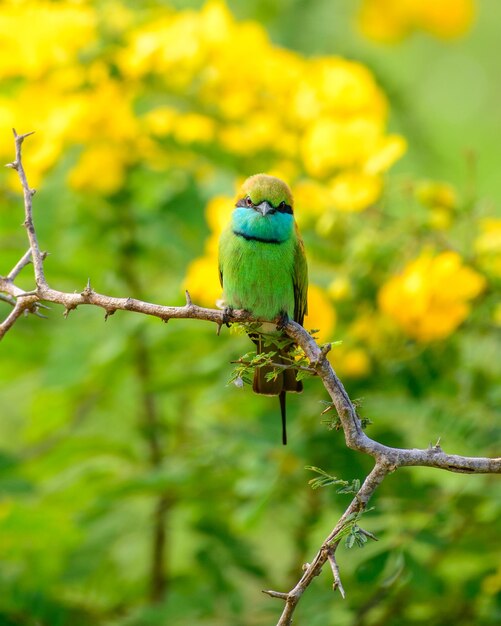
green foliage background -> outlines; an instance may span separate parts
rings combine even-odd
[[[64,320],[56,307],[45,322],[33,317],[21,320],[3,341],[0,371],[0,625],[5,626],[98,626],[214,625],[251,626],[275,624],[281,605],[260,593],[261,588],[288,589],[351,498],[326,489],[311,491],[305,466],[318,466],[346,480],[362,479],[371,467],[370,460],[345,448],[341,432],[327,430],[320,417],[326,395],[318,380],[307,380],[305,393],[290,400],[290,445],[280,447],[278,411],[274,401],[228,385],[230,361],[249,349],[248,340],[194,321],[173,321],[168,324],[120,312],[104,322],[101,311],[82,307]],[[309,54],[338,54],[364,62],[375,74],[391,102],[390,128],[406,136],[410,151],[391,172],[380,216],[350,215],[349,228],[363,252],[343,244],[355,267],[361,298],[375,297],[371,268],[382,269],[410,247],[432,240],[423,211],[405,192],[406,183],[420,178],[445,179],[458,186],[462,197],[460,229],[452,236],[469,248],[468,219],[491,212],[501,200],[498,178],[499,56],[495,52],[501,8],[494,0],[482,1],[476,24],[464,39],[446,43],[419,33],[395,47],[383,47],[363,39],[353,26],[353,5],[345,0],[229,2],[237,17],[260,20],[276,43]],[[383,484],[362,524],[380,539],[363,548],[341,549],[339,559],[347,600],[333,594],[327,570],[304,595],[296,622],[310,626],[493,625],[501,622],[501,577],[499,550],[501,495],[496,477],[463,476],[416,468],[400,470]],[[208,231],[202,211],[207,198],[193,179],[184,184],[163,172],[132,170],[121,192],[105,198],[75,193],[65,181],[75,155],[67,152],[37,191],[35,215],[42,248],[51,251],[45,267],[51,286],[70,291],[83,288],[89,276],[96,291],[169,304],[183,304],[181,283],[189,263],[201,253]],[[446,451],[479,456],[499,454],[500,336],[491,319],[497,296],[492,285],[465,325],[449,340],[424,346],[406,339],[379,352],[369,377],[345,381],[352,398],[363,398],[361,414],[373,421],[368,434],[389,445],[424,447],[440,438]],[[1,272],[6,274],[26,248],[20,196],[1,184]],[[158,508],[165,510],[164,580],[159,580],[164,593],[152,591],[152,545]],[[326,280],[337,253],[311,235],[309,248]],[[233,193],[224,177],[213,193]],[[30,272],[25,270],[19,285],[32,288]],[[29,146],[26,142],[26,165],[29,173]],[[343,339],[341,324],[334,339]]]

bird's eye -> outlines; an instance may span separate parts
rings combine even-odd
[[[285,201],[283,201],[279,204],[279,208],[281,209],[284,209],[286,205]]]
[[[245,200],[246,204],[248,207],[252,207],[253,205],[253,203],[250,197],[248,195]]]

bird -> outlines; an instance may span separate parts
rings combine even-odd
[[[235,309],[244,309],[256,318],[273,322],[262,324],[258,331],[283,336],[283,327],[291,319],[302,325],[307,309],[308,272],[304,244],[295,220],[293,196],[288,185],[279,178],[260,172],[246,179],[237,196],[231,218],[221,235],[219,243],[219,277],[222,288],[226,314]],[[296,380],[296,369],[282,369],[271,381],[265,376],[271,371],[277,371],[270,364],[255,368],[252,391],[262,395],[279,396],[282,426],[282,444],[287,444],[286,415],[286,392],[302,392],[303,382]],[[289,347],[281,349],[274,344],[264,345],[263,337],[258,333],[248,334],[257,346],[257,353],[274,351],[273,362],[290,365]]]

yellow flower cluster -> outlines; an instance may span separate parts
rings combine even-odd
[[[144,13],[145,20],[133,22],[137,15],[122,5],[111,2],[107,11],[96,0],[84,2],[37,0],[5,0],[0,17],[1,56],[0,79],[12,81],[0,102],[0,125],[39,131],[32,144],[31,172],[36,180],[53,165],[67,145],[76,144],[85,148],[69,180],[74,188],[103,194],[116,192],[124,182],[127,168],[138,161],[156,167],[180,163],[196,172],[201,154],[213,166],[230,157],[236,169],[247,175],[263,168],[285,174],[290,183],[316,181],[327,208],[359,212],[377,200],[382,190],[381,176],[406,149],[402,137],[386,135],[387,101],[370,72],[361,64],[336,57],[308,58],[273,45],[259,23],[236,21],[222,0],[210,0],[199,10],[163,10]],[[0,153],[10,153],[10,137],[1,134]]]
[[[395,321],[406,334],[422,342],[427,342],[444,338],[453,332],[466,318],[470,309],[470,301],[480,294],[486,286],[484,277],[464,265],[460,256],[454,252],[444,252],[434,256],[426,252],[408,265],[402,273],[390,279],[379,292],[379,304],[382,311]]]
[[[455,190],[449,183],[433,181],[421,181],[416,185],[415,194],[420,203],[429,209],[429,222],[430,227],[436,230],[445,230],[451,226],[453,219],[453,212],[457,208],[458,198]]]
[[[361,30],[368,37],[374,40],[387,43],[397,42],[416,30],[422,30],[440,38],[448,39],[460,36],[466,32],[473,22],[474,14],[474,0],[363,0],[358,19]]]
[[[481,266],[486,272],[498,278],[501,278],[501,218],[485,218],[480,221],[480,232],[475,241],[475,251],[478,255]]]

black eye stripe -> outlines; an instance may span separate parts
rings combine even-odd
[[[289,214],[293,214],[292,207],[284,202],[285,203],[281,203],[276,207],[274,207],[277,212]],[[243,198],[237,200],[235,207],[251,208],[247,203],[247,196]]]
[[[282,213],[293,214],[293,211],[291,206],[287,204],[283,203],[284,204],[281,203],[276,209],[277,211]]]

